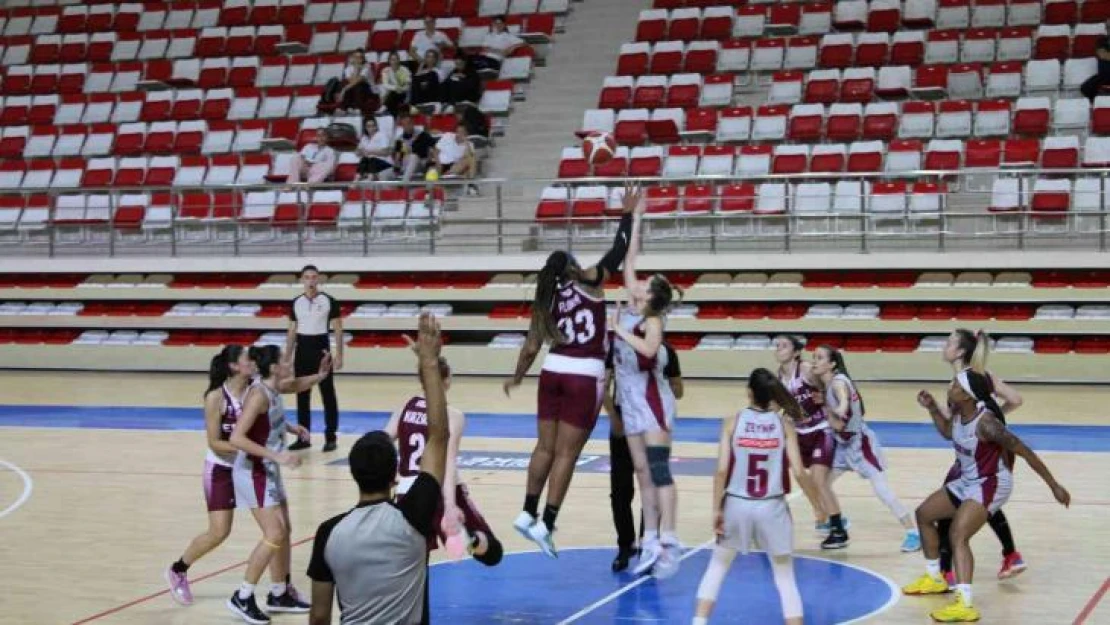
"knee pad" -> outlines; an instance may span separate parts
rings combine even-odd
[[[660,487],[673,485],[674,481],[670,469],[669,464],[670,448],[662,446],[648,446],[646,451],[651,479],[654,486]]]

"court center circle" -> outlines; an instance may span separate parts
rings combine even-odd
[[[651,579],[640,583],[628,573],[612,574],[609,567],[616,550],[610,548],[586,547],[560,550],[557,560],[533,551],[506,554],[499,566],[487,567],[472,559],[438,563],[431,568],[430,597],[432,614],[448,615],[454,625],[500,622],[556,623],[611,623],[634,619],[673,623],[691,622],[696,592],[711,552],[700,548],[684,560],[677,576],[662,582]],[[892,581],[867,569],[846,563],[807,556],[795,556],[795,569],[808,625],[838,625],[859,622],[883,612],[898,600],[898,588]],[[767,558],[758,552],[737,557],[725,581],[714,615],[713,623],[765,623],[782,622],[778,595],[773,583]],[[565,620],[579,614],[572,622]]]

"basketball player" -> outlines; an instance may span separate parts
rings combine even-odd
[[[639,575],[652,571],[655,577],[665,579],[677,572],[681,554],[681,546],[676,534],[677,510],[677,494],[670,466],[671,433],[677,409],[675,397],[662,372],[667,353],[661,348],[664,334],[664,317],[681,293],[659,273],[644,281],[636,278],[635,263],[639,248],[639,233],[634,231],[623,269],[625,284],[630,300],[628,310],[623,313],[619,301],[616,313],[610,321],[614,337],[614,377],[622,411],[622,421],[639,487],[645,530],[639,560],[632,573]]]
[[[238,450],[227,441],[242,410],[242,401],[249,387],[254,370],[246,349],[239,345],[227,345],[211,359],[208,387],[204,395],[205,426],[208,448],[203,481],[209,522],[207,531],[195,537],[178,560],[171,565],[165,574],[172,599],[183,605],[193,604],[193,598],[187,577],[188,568],[202,557],[222,544],[230,534],[236,502],[231,470]]]
[[[447,469],[443,481],[443,507],[438,530],[439,541],[453,551],[450,539],[456,537],[462,540],[462,546],[478,561],[488,566],[495,566],[502,559],[503,547],[470,497],[466,486],[459,478],[457,466],[458,451],[465,426],[465,415],[458,409],[447,406],[449,435],[447,450]],[[398,471],[399,481],[396,490],[397,501],[402,499],[420,473],[420,463],[427,439],[427,405],[423,394],[411,397],[400,411],[394,412],[384,430],[398,445]],[[438,361],[440,374],[445,392],[450,390],[451,369],[446,359],[441,356]],[[429,542],[429,549],[436,549],[434,536]]]
[[[308,612],[311,606],[299,598],[288,581],[291,546],[289,538],[290,521],[286,495],[281,477],[280,466],[297,467],[301,462],[300,457],[286,450],[284,436],[287,431],[292,432],[302,441],[309,436],[308,429],[287,421],[281,393],[296,393],[310,389],[331,374],[331,358],[327,353],[321,358],[318,373],[294,379],[291,364],[283,361],[280,348],[274,345],[250,347],[249,356],[257,370],[258,378],[249,390],[243,410],[230,436],[230,442],[239,452],[232,470],[237,507],[250,509],[264,535],[249,557],[243,583],[227,602],[228,609],[245,621],[254,625],[269,623],[270,619],[256,604],[254,591],[263,571],[278,552],[276,560],[282,566],[274,572],[275,578],[287,581],[274,583],[267,600],[268,612]]]
[[[823,385],[814,372],[812,365],[802,359],[804,344],[796,336],[780,335],[774,339],[775,356],[779,364],[778,377],[803,410],[803,419],[795,424],[804,467],[810,470],[816,485],[816,498],[809,500],[817,518],[816,530],[825,538],[821,545],[823,549],[846,548],[849,544],[846,520],[842,518],[838,500],[828,480],[834,458],[835,440],[824,411]]]
[[[634,478],[635,472],[621,416],[620,401],[613,379],[613,351],[611,347],[606,363],[606,374],[604,404],[610,423],[610,496],[612,517],[617,536],[618,551],[611,565],[612,572],[620,572],[627,568],[632,557],[638,554],[636,529],[632,508],[632,504],[635,493]],[[666,352],[666,358],[657,359],[657,366],[666,379],[677,401],[684,396],[684,387],[677,353],[671,345],[664,340],[662,347]],[[641,513],[639,537],[643,537],[644,527]]]
[[[718,464],[713,487],[714,530],[718,540],[699,586],[693,625],[706,625],[717,600],[723,582],[738,551],[747,554],[754,540],[769,557],[774,581],[779,594],[786,625],[803,625],[803,606],[795,577],[792,558],[793,544],[792,517],[784,496],[790,491],[787,464],[804,491],[816,490],[809,473],[804,469],[794,424],[805,417],[799,405],[779,380],[768,369],[756,368],[750,375],[748,381],[748,406],[738,414],[724,420],[719,442]]]
[[[944,438],[952,441],[960,468],[959,475],[925,500],[915,511],[923,536],[927,573],[903,589],[904,593],[912,595],[945,593],[950,587],[940,574],[939,555],[939,536],[933,524],[942,519],[952,519],[950,538],[953,546],[957,581],[955,602],[930,613],[933,619],[940,622],[971,622],[980,620],[980,613],[973,605],[972,582],[974,560],[969,541],[987,521],[990,514],[997,513],[1010,497],[1013,485],[1013,475],[1005,459],[1007,452],[1021,456],[1050,488],[1056,501],[1067,507],[1070,503],[1070,494],[1055,479],[1039,457],[1008,429],[998,417],[1003,412],[992,396],[990,376],[968,368],[958,374],[947,395],[952,417],[947,419],[934,397],[925,390],[918,394],[918,403],[928,410],[936,428]]]
[[[1005,424],[1007,415],[1018,409],[1023,403],[1021,395],[1011,386],[987,371],[986,362],[989,352],[989,337],[982,331],[974,333],[966,329],[957,329],[950,335],[942,353],[944,358],[958,373],[969,368],[987,376],[991,384],[992,396],[1003,401],[999,405],[1001,412],[995,416]],[[988,523],[1003,546],[1003,563],[997,575],[999,579],[1007,579],[1021,574],[1027,568],[1021,554],[1017,551],[1009,524],[1002,509],[989,516]],[[952,567],[952,551],[949,536],[951,519],[942,519],[936,524],[940,538],[940,560],[941,570],[950,587],[955,585],[955,574]],[[945,483],[957,478],[960,472],[958,460],[949,471]],[[1013,470],[1014,456],[1008,453],[1005,458],[1008,469]],[[940,412],[950,419],[952,410],[938,405]]]
[[[547,556],[557,556],[552,536],[559,510],[570,484],[578,457],[595,424],[601,407],[605,360],[607,351],[606,314],[603,285],[609,276],[618,272],[627,252],[630,238],[639,228],[644,209],[641,190],[630,186],[625,189],[622,215],[612,247],[595,266],[584,270],[569,253],[562,251],[552,253],[537,277],[531,324],[525,343],[521,349],[514,374],[502,386],[507,395],[522,382],[544,343],[552,343],[540,374],[538,396],[538,438],[529,463],[524,509],[514,521],[514,528],[527,539],[536,542]],[[542,518],[538,517],[539,498],[546,483],[549,489]]]
[[[812,367],[813,373],[819,376],[826,389],[825,406],[826,418],[836,434],[836,441],[831,479],[834,480],[847,471],[853,471],[870,482],[874,492],[902,524],[906,532],[901,548],[902,552],[913,552],[921,549],[920,535],[914,524],[914,518],[894,494],[885,475],[885,462],[879,440],[866,424],[863,400],[848,374],[842,353],[831,346],[823,345],[815,350]]]

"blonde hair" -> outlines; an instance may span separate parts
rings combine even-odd
[[[959,348],[963,351],[962,362],[963,366],[968,367],[978,374],[986,374],[989,353],[990,339],[989,335],[982,329],[975,332],[965,328],[960,328],[955,331],[958,337]]]

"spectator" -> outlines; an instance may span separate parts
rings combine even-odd
[[[402,113],[398,118],[399,127],[394,145],[394,170],[404,182],[411,181],[418,173],[422,173],[425,168],[432,149],[437,141],[422,129],[417,130],[413,117],[407,113]]]
[[[448,176],[469,180],[475,178],[477,174],[477,160],[474,148],[469,140],[467,128],[465,123],[459,122],[454,133],[446,133],[441,136],[433,150],[432,160],[441,177]],[[468,183],[466,190],[468,195],[477,195],[477,187]]]
[[[419,108],[423,105],[435,112],[438,108],[442,98],[440,75],[438,70],[440,58],[438,51],[433,49],[426,51],[421,64],[412,81],[410,104]]]
[[[410,70],[401,63],[399,52],[393,51],[388,55],[388,65],[382,70],[380,87],[384,105],[391,115],[397,116],[408,99],[412,78]]]
[[[456,107],[461,103],[477,104],[481,100],[482,91],[481,80],[473,63],[466,56],[461,56],[455,59],[455,68],[443,83],[443,100],[448,108]]]
[[[1097,63],[1097,73],[1080,85],[1080,92],[1093,103],[1103,87],[1110,85],[1110,36],[1105,36],[1099,39],[1098,46],[1095,52]],[[1110,29],[1110,21],[1107,22],[1108,29]]]
[[[318,108],[322,110],[334,109],[356,110],[365,115],[374,113],[380,107],[380,102],[375,92],[372,69],[366,61],[364,50],[358,49],[349,54],[347,63],[340,78],[332,78],[327,83]]]
[[[443,32],[435,29],[436,18],[432,17],[424,17],[424,30],[417,32],[414,36],[410,45],[409,54],[411,59],[424,59],[426,54],[430,51],[434,51],[442,57],[444,51],[454,47],[454,42]]]
[[[507,31],[505,18],[500,16],[493,19],[490,32],[484,38],[481,52],[475,60],[479,70],[488,70],[495,73],[500,71],[503,60],[515,50],[524,44],[523,40]]]
[[[392,152],[390,138],[386,131],[379,129],[377,119],[370,117],[365,120],[365,134],[360,140],[355,153],[361,158],[358,167],[359,180],[378,180],[391,176],[393,165],[391,158]]]
[[[327,133],[325,129],[317,130],[315,143],[307,143],[299,153],[294,155],[290,163],[290,168],[287,183],[292,185],[302,182],[302,178],[307,178],[306,182],[313,184],[325,182],[334,172],[337,162],[337,155],[334,149],[329,146]]]
[[[490,132],[489,122],[486,116],[478,107],[467,104],[464,104],[456,108],[456,118],[459,123],[465,125],[472,142],[475,137],[479,137],[483,139],[484,143],[488,143]]]
[[[437,510],[443,505],[441,487],[445,473],[449,430],[445,390],[439,367],[440,337],[435,319],[426,313],[420,318],[417,344],[420,376],[426,399],[428,435],[419,462],[421,471],[403,499],[397,504],[392,503],[391,492],[397,476],[397,452],[389,435],[382,431],[371,432],[360,438],[349,453],[349,467],[359,490],[359,501],[353,509],[323,522],[318,528],[307,575],[313,580],[310,625],[331,625],[333,599],[338,596],[341,623],[348,625],[376,623],[411,625],[430,620],[425,607],[425,591],[427,583],[427,546],[429,539],[435,539]]]

